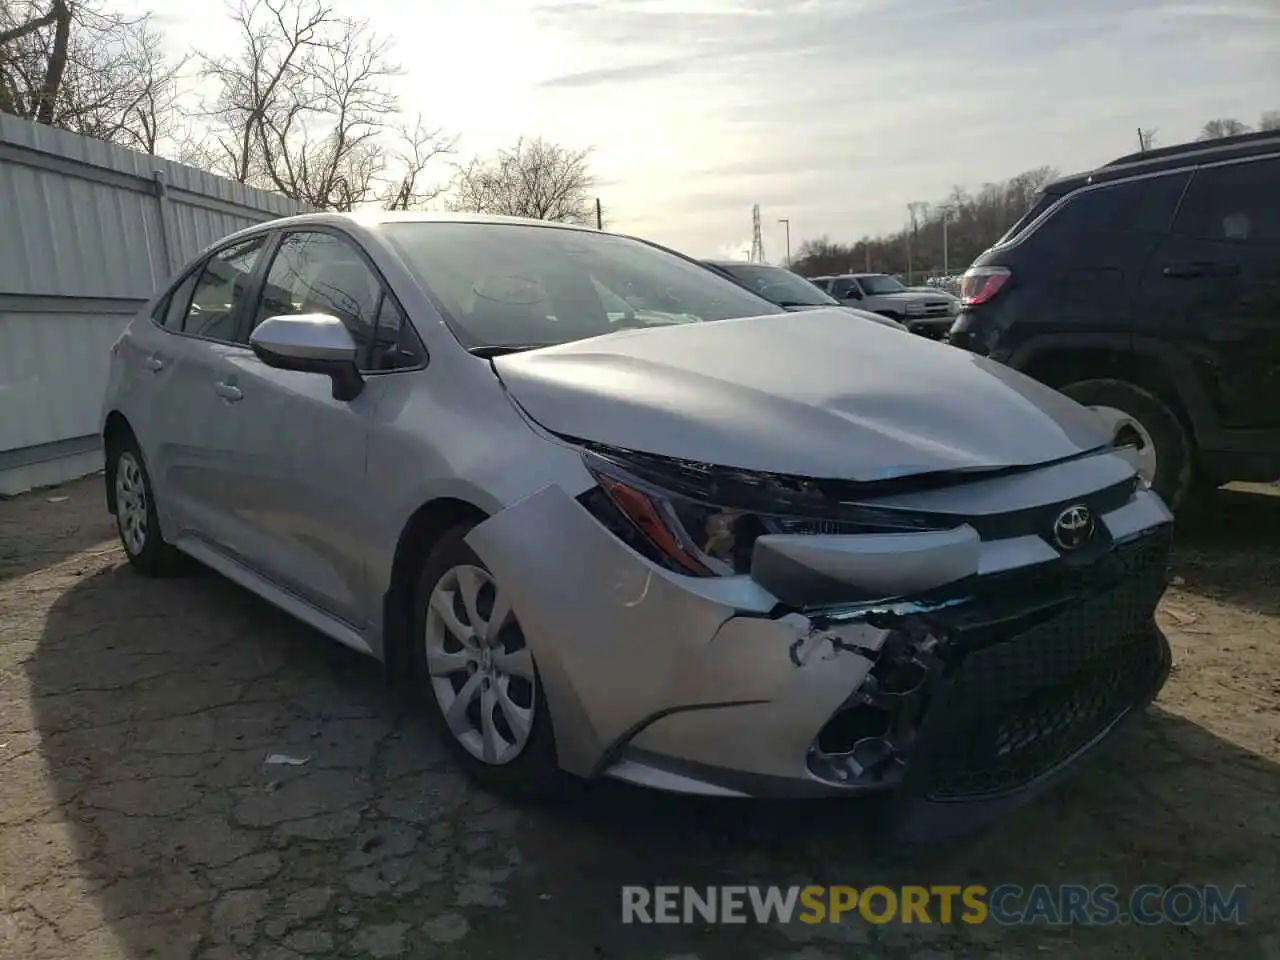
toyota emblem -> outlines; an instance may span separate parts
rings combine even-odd
[[[1082,503],[1064,509],[1056,518],[1053,525],[1053,536],[1058,547],[1065,551],[1074,551],[1086,545],[1093,536],[1095,529],[1095,519],[1090,509]]]

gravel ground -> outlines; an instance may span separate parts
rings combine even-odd
[[[96,478],[0,502],[0,958],[291,960],[302,957],[542,958],[546,960],[833,960],[844,957],[1278,957],[1280,797],[1280,496],[1231,492],[1180,531],[1177,575],[1160,615],[1176,652],[1175,672],[1156,706],[1078,779],[979,838],[897,857],[872,850],[858,804],[710,803],[604,785],[549,808],[519,810],[479,792],[463,780],[411,710],[385,690],[377,666],[323,639],[211,572],[159,583],[142,579],[123,562]],[[619,886],[629,883],[754,883],[982,883],[1247,884],[1253,889],[1245,926],[1038,927],[870,925],[859,918],[839,925],[773,927],[623,926],[619,918]],[[271,752],[308,760],[301,767],[267,764]]]

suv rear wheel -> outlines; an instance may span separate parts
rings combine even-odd
[[[1117,439],[1130,442],[1137,448],[1137,464],[1139,472],[1171,509],[1176,510],[1187,498],[1195,479],[1195,456],[1189,436],[1177,414],[1159,397],[1145,389],[1125,381],[1104,379],[1080,381],[1063,387],[1061,392],[1093,410],[1109,423]]]

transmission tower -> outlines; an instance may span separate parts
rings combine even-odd
[[[760,212],[760,208],[757,203],[752,210],[753,233],[751,250],[748,262],[761,264],[766,262],[763,247]]]

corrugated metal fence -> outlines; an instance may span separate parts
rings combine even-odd
[[[247,187],[186,166],[0,114],[0,496],[89,474],[101,466],[101,449],[96,435],[110,347],[128,320],[178,267],[216,239],[255,223],[300,212],[299,205],[279,195]]]

